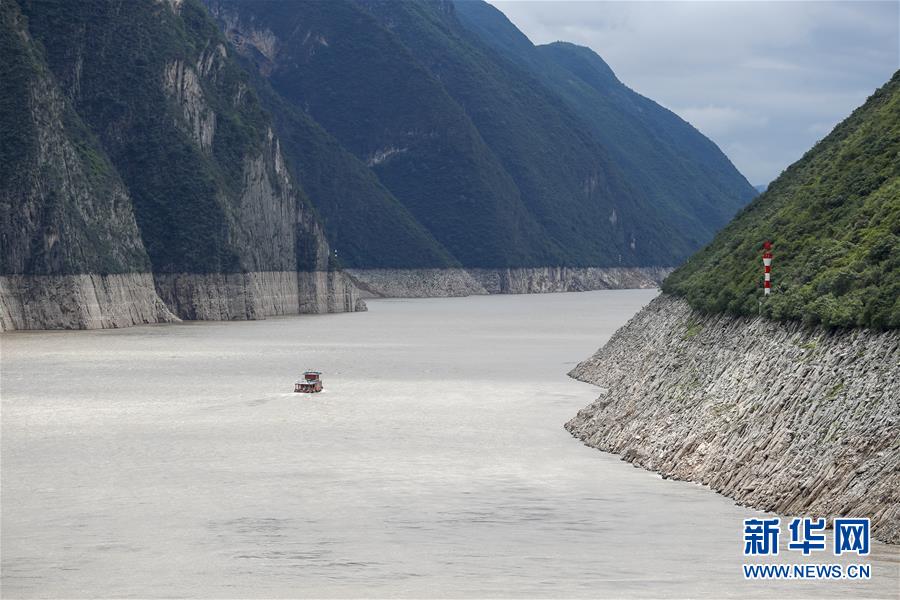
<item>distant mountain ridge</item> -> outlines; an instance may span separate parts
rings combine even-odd
[[[613,267],[675,265],[695,250],[755,194],[753,189],[714,145],[680,118],[624,87],[601,59],[588,50],[566,45],[536,48],[496,10],[482,2],[412,2],[365,0],[319,2],[205,0],[224,32],[282,103],[308,115],[378,177],[383,185],[458,263],[465,267],[511,267],[556,265]],[[354,252],[342,254],[348,267],[371,267],[374,253],[364,251],[377,233],[363,231]],[[323,214],[340,198],[320,197],[316,205]],[[559,79],[578,82],[575,91],[565,90]]]
[[[525,70],[562,99],[566,105],[580,117],[632,184],[667,224],[674,224],[678,236],[694,249],[698,248],[754,196],[752,187],[714,143],[677,115],[624,85],[609,66],[592,49],[565,42],[535,46],[498,10],[484,1],[457,1],[456,11],[462,24],[476,35],[479,40]]]

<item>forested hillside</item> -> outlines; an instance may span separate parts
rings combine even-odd
[[[14,3],[5,2],[0,7],[0,82],[0,128],[3,142],[0,149],[0,273],[30,273],[44,275],[81,273],[85,271],[111,273],[144,272],[149,270],[149,260],[137,228],[129,194],[102,148],[73,109],[50,73],[41,50],[29,36],[26,20]]]
[[[708,247],[699,252],[665,281],[664,291],[685,297],[691,305],[702,310],[747,315],[761,313],[776,319],[795,319],[832,326],[900,327],[900,71],[856,111],[789,168],[723,230]],[[773,243],[772,295],[759,306],[762,280],[761,247],[766,239]]]
[[[270,126],[271,121],[250,89],[243,72],[227,54],[223,39],[201,4],[188,1],[177,5],[177,11],[167,3],[133,2],[114,3],[38,0],[22,3],[31,35],[43,45],[49,67],[76,111],[103,146],[130,191],[139,228],[155,272],[231,272],[314,268],[317,262],[315,235],[306,223],[297,231],[295,211],[311,211],[296,189],[288,189],[284,174],[274,172],[277,150]],[[249,203],[272,203],[271,211],[249,207]]]
[[[481,0],[456,2],[456,11],[463,26],[474,34],[478,40],[522,69],[559,97],[564,105],[576,114],[607,151],[629,182],[667,224],[675,224],[676,234],[694,249],[710,238],[756,193],[715,144],[678,116],[621,83],[610,67],[591,49],[564,42],[536,46],[497,9]]]
[[[2,119],[3,275],[153,273],[157,288],[206,299],[210,279],[187,286],[159,276],[306,272],[340,268],[542,268],[671,267],[690,255],[752,195],[752,189],[714,145],[677,118],[627,90],[597,56],[572,48],[537,49],[496,11],[484,14],[501,25],[493,39],[471,24],[477,4],[359,0],[253,2],[246,0],[99,1],[23,0],[4,3]],[[562,79],[578,79],[576,89],[564,88]],[[217,293],[232,294],[220,281]]]
[[[272,91],[274,113],[290,113],[312,119],[375,175],[387,191],[456,261],[466,267],[569,266],[672,266],[705,243],[755,192],[713,143],[675,116],[624,87],[613,75],[607,83],[587,74],[572,91],[559,83],[576,77],[562,59],[543,55],[503,17],[505,35],[527,45],[523,60],[514,60],[517,46],[497,47],[501,36],[481,35],[471,24],[471,10],[481,3],[336,0],[329,2],[206,0],[227,38],[258,74],[257,84]],[[364,228],[353,229],[351,220],[327,217],[331,207],[341,203],[340,195],[324,188],[311,199],[325,219],[331,242],[354,249],[342,255],[351,267],[371,266],[381,241]],[[337,243],[336,226],[355,233],[357,244]],[[293,125],[275,116],[282,139],[291,139]],[[288,157],[302,171],[304,162],[286,145]]]

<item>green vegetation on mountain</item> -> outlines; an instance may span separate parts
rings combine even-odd
[[[303,111],[281,98],[259,74],[254,75],[251,67],[250,72],[263,103],[273,116],[286,158],[293,168],[304,190],[313,201],[324,226],[329,242],[342,265],[348,267],[391,268],[449,267],[458,266],[457,262],[385,187],[368,167],[354,156]]]
[[[21,183],[17,180],[26,170],[22,167],[36,151],[37,138],[35,125],[32,119],[22,117],[28,112],[32,81],[39,75],[41,66],[25,35],[26,27],[22,22],[23,18],[15,4],[4,3],[0,8],[0,51],[4,59],[0,62],[0,81],[4,82],[0,90],[0,127],[4,141],[0,148],[0,189],[7,190]]]
[[[755,191],[715,144],[675,114],[635,92],[620,82],[607,64],[591,49],[564,42],[535,46],[496,8],[480,0],[455,2],[460,22],[484,43],[540,81],[578,115],[607,150],[628,181],[650,204],[664,222],[675,225],[678,234],[694,250],[712,237],[731,217],[755,195]]]
[[[891,80],[779,177],[708,245],[669,277],[663,286],[664,291],[685,297],[690,304],[701,310],[746,315],[761,313],[774,319],[789,319],[832,326],[900,327],[900,70]],[[766,239],[773,243],[772,293],[760,306],[762,277],[761,246]]]
[[[473,32],[460,16],[476,3],[339,0],[320,2],[205,0],[234,47],[250,60],[284,105],[311,118],[372,171],[395,199],[462,265],[476,267],[567,265],[576,266],[632,266],[677,264],[712,236],[755,192],[714,145],[681,120],[615,81],[615,91],[625,90],[634,97],[624,103],[605,99],[593,113],[583,108],[606,96],[586,81],[567,98],[555,85],[559,82],[508,56]],[[369,231],[357,229],[358,249],[347,264],[370,266],[375,254],[361,255],[381,242]],[[576,79],[566,68],[544,57],[504,18],[510,32],[522,39],[545,71]],[[329,189],[309,195],[329,223],[327,205],[340,202]],[[617,123],[616,140],[603,139],[613,129],[594,113],[609,112],[608,120]],[[292,137],[288,125],[273,108],[282,138]],[[334,224],[325,223],[331,239],[341,247],[334,236]],[[300,172],[305,161],[292,158]],[[674,190],[661,194],[669,180]],[[661,133],[641,133],[655,126]],[[656,160],[662,146],[666,160]],[[681,149],[680,135],[690,143]],[[587,100],[574,102],[581,92]]]
[[[27,22],[16,4],[5,2],[0,5],[0,76],[0,192],[0,274],[64,275],[88,272],[104,274],[149,271],[149,261],[138,231],[127,192],[101,146],[72,109],[47,67],[41,50],[28,35]]]
[[[394,197],[459,261],[468,266],[506,266],[520,264],[554,264],[562,261],[562,250],[551,242],[524,207],[515,184],[485,143],[461,107],[449,95],[438,80],[412,57],[395,35],[379,25],[373,17],[351,1],[254,3],[237,0],[213,0],[208,3],[235,47],[250,58],[285,102],[306,112],[358,159],[368,165]],[[378,246],[373,232],[359,231],[361,244]],[[372,253],[349,263],[369,267]],[[318,198],[320,208],[330,198]]]
[[[740,177],[714,145],[672,115],[622,86],[598,57],[575,47],[536,48],[495,10],[484,23],[499,26],[492,39],[472,25],[471,15],[488,5],[370,0],[292,1],[202,0],[18,0],[2,4],[18,25],[3,31],[2,154],[4,269],[26,273],[151,271],[155,273],[227,273],[304,270],[338,266],[381,267],[668,266],[690,255],[744,200]],[[678,147],[684,164],[670,161]],[[673,191],[661,194],[667,180]]]
[[[517,186],[523,203],[544,231],[542,235],[562,250],[561,261],[550,263],[580,266],[641,266],[686,257],[691,249],[676,230],[660,219],[647,199],[639,194],[578,117],[561,100],[532,77],[485,46],[458,23],[453,3],[361,1],[446,88],[449,95],[462,107],[483,138]]]
[[[237,272],[251,270],[288,270],[309,259],[304,244],[297,244],[296,256],[290,237],[295,226],[290,216],[281,228],[287,231],[287,239],[264,247],[253,240],[260,232],[243,217],[248,186],[263,184],[257,180],[249,182],[248,162],[267,153],[270,120],[246,82],[245,72],[226,54],[227,43],[201,3],[190,0],[175,5],[165,2],[28,0],[21,2],[31,34],[41,45],[52,73],[82,121],[94,133],[130,192],[139,229],[155,272]],[[256,192],[278,198],[287,191],[275,189]],[[284,253],[277,245],[286,243],[291,248]]]

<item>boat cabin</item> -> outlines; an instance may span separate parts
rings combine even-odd
[[[295,392],[302,393],[312,393],[321,392],[323,388],[323,385],[321,377],[321,372],[317,371],[306,371],[301,379],[298,379],[295,383]]]

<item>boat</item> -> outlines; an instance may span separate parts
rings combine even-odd
[[[321,377],[321,372],[317,371],[305,371],[302,378],[298,379],[295,383],[294,392],[301,393],[315,393],[323,391],[323,383]]]

